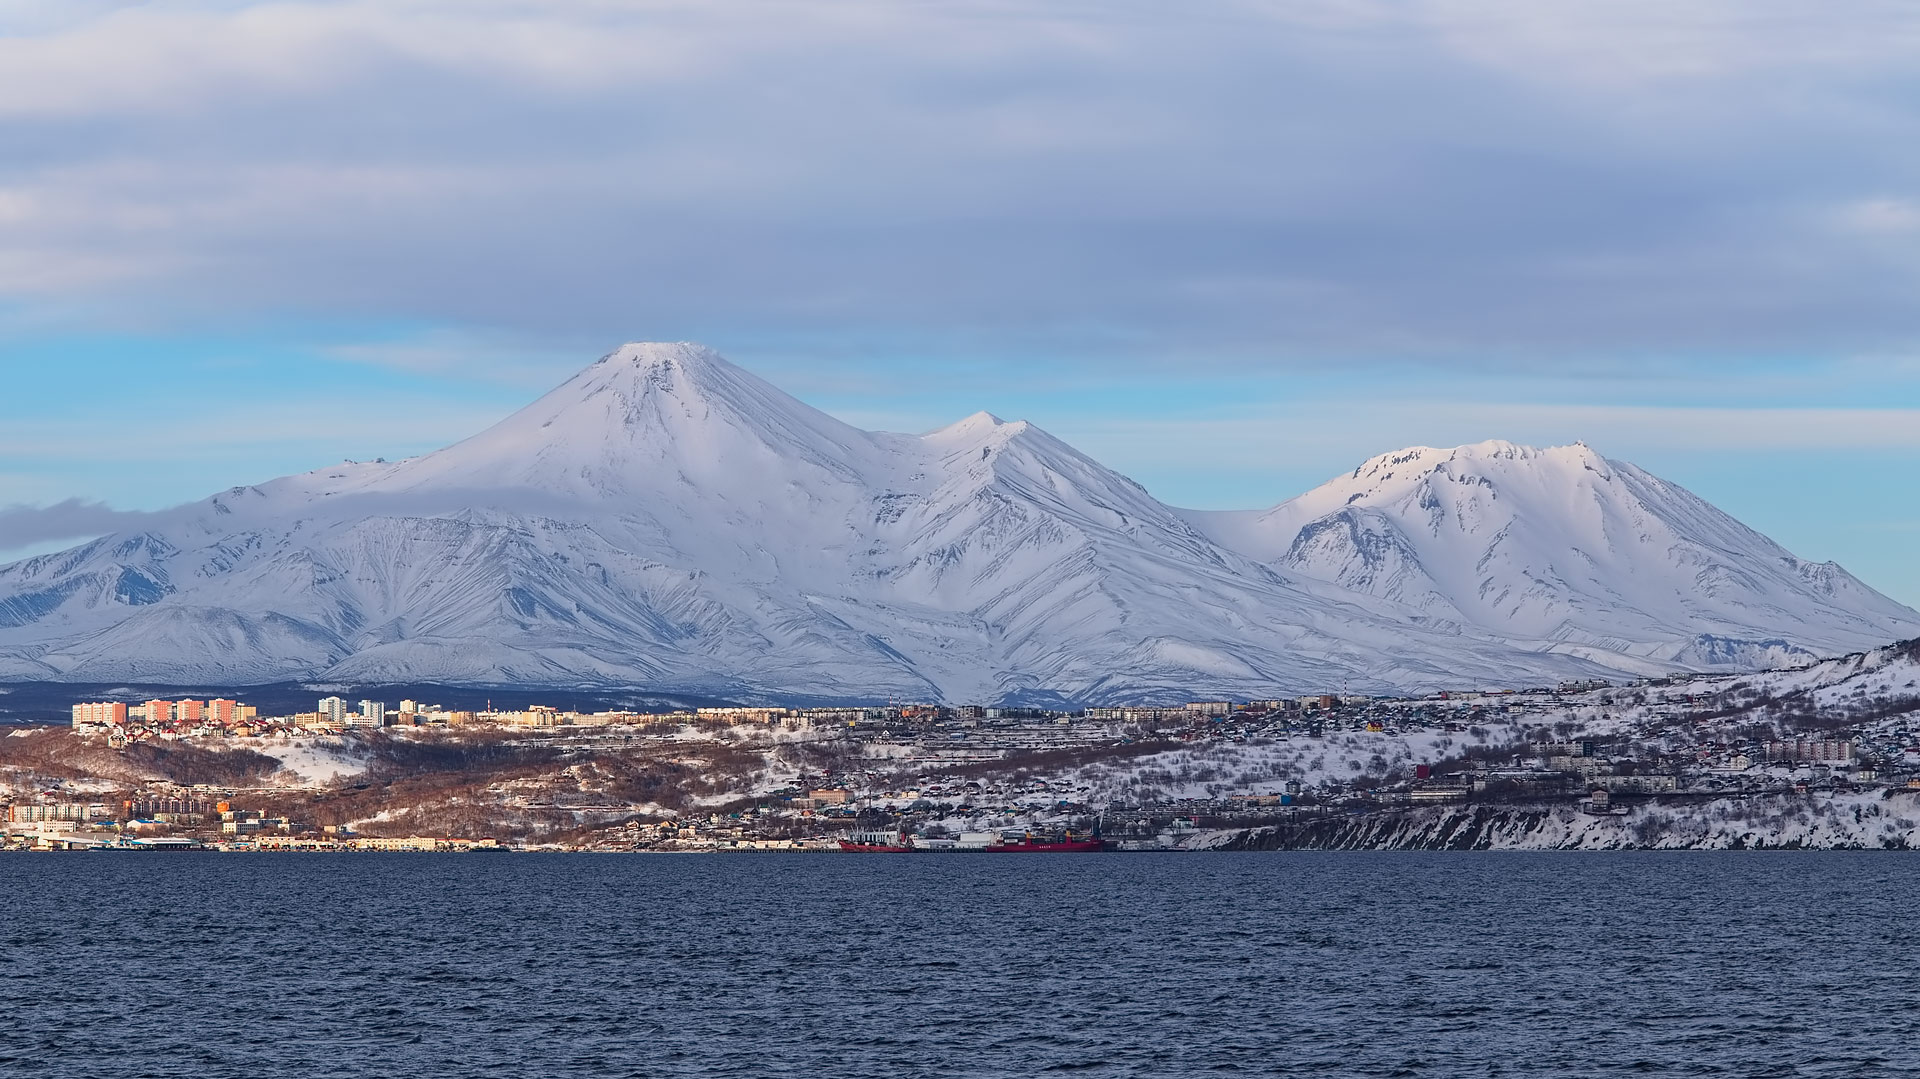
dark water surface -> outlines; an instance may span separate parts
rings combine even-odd
[[[0,1075],[73,1077],[786,1076],[831,1079],[870,1077],[1083,1075],[1480,1076],[1868,1076],[1920,1074],[1919,856],[1883,854],[1296,854],[1191,856],[763,856],[70,854],[0,856]]]

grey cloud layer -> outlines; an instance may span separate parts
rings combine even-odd
[[[116,510],[103,503],[78,499],[71,499],[51,505],[39,507],[20,505],[0,508],[0,551],[16,550],[45,542],[98,535],[141,524],[154,516],[148,513]]]
[[[1369,356],[1900,351],[1920,336],[1920,85],[1920,15],[1902,5],[1791,3],[1041,4],[380,2],[326,4],[27,7],[17,35],[0,39],[0,299],[75,302],[128,319],[290,311],[502,328],[592,340],[768,334],[964,334],[1120,351]]]

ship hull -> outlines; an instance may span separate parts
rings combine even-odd
[[[1103,841],[1099,839],[1081,840],[1049,841],[995,844],[984,847],[985,853],[1091,853],[1100,852],[1103,848]]]

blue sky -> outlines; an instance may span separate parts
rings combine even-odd
[[[0,507],[0,547],[27,550],[110,519],[69,499],[142,510],[335,460],[416,453],[473,432],[625,339],[700,339],[816,405],[866,426],[920,431],[982,408],[1035,421],[1179,505],[1269,505],[1389,448],[1500,439],[1587,443],[1689,486],[1807,558],[1835,559],[1901,600],[1920,604],[1920,258],[1920,15],[1904,4],[1736,2],[951,3],[537,3],[509,0],[134,4],[0,0]]]

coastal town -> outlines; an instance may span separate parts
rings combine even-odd
[[[1920,787],[1910,645],[1827,676],[1681,677],[1384,699],[1344,694],[1059,711],[924,704],[842,707],[728,706],[673,711],[455,710],[428,702],[319,698],[310,712],[273,716],[234,698],[79,702],[66,725],[20,726],[0,740],[4,847],[35,850],[412,851],[568,850],[671,851],[998,850],[1079,836],[1085,850],[1166,851],[1242,845],[1310,845],[1369,821],[1543,812],[1622,845],[1659,845],[1667,830],[1703,813],[1736,822],[1759,809],[1856,814],[1849,845],[1907,845]]]

